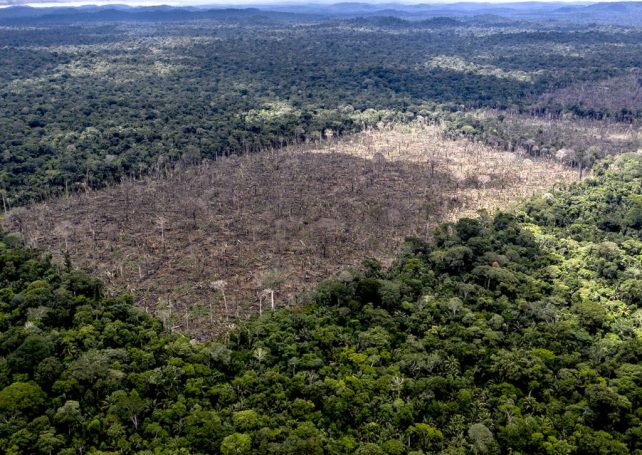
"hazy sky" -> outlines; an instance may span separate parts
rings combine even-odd
[[[396,2],[393,0],[314,0],[310,1],[292,0],[0,0],[0,7],[5,6],[18,5],[41,6],[58,6],[63,5],[70,6],[93,5],[125,4],[135,6],[168,5],[178,6],[201,5],[236,5],[282,3],[297,3],[301,4],[310,3],[340,3],[344,1],[351,1],[367,3],[404,3],[408,4],[417,3],[455,3],[462,0],[401,0]],[[463,0],[470,2],[497,3],[515,2],[521,0]],[[571,0],[567,3],[594,3],[600,1],[619,1],[615,0],[575,1]],[[539,1],[565,1],[563,0],[536,0]]]
[[[286,0],[175,0],[0,0],[0,6],[20,5],[41,6],[55,6],[66,5],[70,6],[91,5],[120,4],[125,4],[135,6],[160,5],[186,6],[193,5],[213,4],[224,5],[259,4],[282,3],[298,3],[302,4],[309,3],[339,3],[345,1],[353,1],[367,3],[395,3],[393,0],[316,0],[308,1]],[[452,3],[458,0],[401,0],[396,3],[403,3],[409,4],[416,3]],[[485,3],[502,3],[519,1],[521,0],[464,0],[467,1],[482,1]],[[590,3],[586,1],[579,1],[576,3]],[[560,1],[558,0],[538,0],[541,1]],[[600,0],[603,1],[619,1],[617,0]]]

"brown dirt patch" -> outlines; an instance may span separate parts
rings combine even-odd
[[[157,314],[171,329],[186,331],[194,336],[207,337],[237,320],[269,309],[272,288],[276,306],[296,304],[296,295],[343,268],[359,265],[366,256],[390,262],[406,236],[428,237],[436,223],[476,213],[480,208],[494,210],[551,187],[558,181],[576,180],[576,173],[550,161],[533,161],[466,140],[447,140],[438,126],[414,124],[392,126],[368,131],[328,143],[300,145],[242,157],[230,158],[176,171],[164,177],[125,182],[117,186],[11,211],[3,223],[21,234],[30,245],[50,249],[60,260],[63,250],[68,250],[74,264],[96,273],[113,290],[132,290],[141,306]]]

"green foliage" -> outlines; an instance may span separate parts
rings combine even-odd
[[[50,356],[53,350],[53,347],[51,342],[41,336],[35,335],[31,335],[13,352],[7,357],[8,366],[17,371],[29,371],[36,366],[46,358]]]
[[[5,418],[10,417],[14,417],[22,415],[28,415],[40,409],[44,404],[46,399],[46,395],[38,385],[32,382],[15,382],[0,391],[0,412]]]
[[[251,438],[248,434],[240,433],[233,433],[223,439],[220,450],[223,455],[238,455],[247,454],[251,453]]]

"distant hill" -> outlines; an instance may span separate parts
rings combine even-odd
[[[560,19],[601,23],[609,23],[621,25],[638,25],[642,24],[642,2],[613,2],[611,3],[598,3],[584,6],[568,5],[558,8],[551,13],[552,17]]]
[[[364,26],[395,27],[431,28],[454,27],[467,25],[466,24],[458,20],[446,17],[439,17],[417,21],[408,20],[393,16],[372,16],[364,17],[363,16],[349,20],[348,23],[353,25]]]
[[[238,6],[231,8],[215,5],[196,7],[176,7],[166,6],[144,7],[131,7],[123,5],[88,6],[74,8],[70,7],[36,8],[21,6],[0,9],[0,23],[8,24],[52,22],[56,23],[114,21],[183,21],[208,19],[213,20],[254,20],[259,14],[262,20],[278,21],[313,20],[321,21],[330,19],[385,16],[413,20],[422,20],[441,17],[456,18],[470,18],[484,16],[500,17],[506,19],[559,21],[566,22],[609,23],[624,25],[634,25],[642,23],[642,2],[626,2],[583,4],[573,4],[558,2],[481,3],[465,2],[449,4],[421,4],[411,5],[396,3],[384,3],[376,4],[347,2],[332,4],[283,4]]]
[[[270,11],[252,8],[205,9],[177,8],[164,6],[158,7],[141,7],[111,6],[102,7],[80,8],[47,8],[11,7],[0,10],[0,24],[46,23],[72,23],[95,22],[156,22],[202,20],[206,19],[213,20],[235,21],[240,20],[246,21],[250,20],[293,21],[320,19],[309,14],[299,14],[290,12]]]

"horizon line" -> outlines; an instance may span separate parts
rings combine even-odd
[[[55,1],[45,0],[40,1],[20,3],[16,2],[8,3],[0,3],[0,9],[15,7],[46,8],[54,8],[67,7],[71,8],[90,7],[123,7],[139,8],[150,7],[169,7],[173,8],[188,7],[225,7],[229,8],[259,6],[304,6],[309,5],[330,6],[346,4],[381,5],[401,5],[414,6],[423,5],[432,6],[466,4],[486,4],[491,5],[531,3],[536,4],[563,4],[590,5],[602,3],[640,3],[642,0],[603,0],[597,1],[575,0],[463,0],[411,1],[391,1],[387,0],[361,1],[346,1],[318,0],[314,1],[296,0],[277,1],[271,0],[237,0],[233,2],[220,2],[204,0],[169,0],[139,0],[123,1],[69,0]]]

